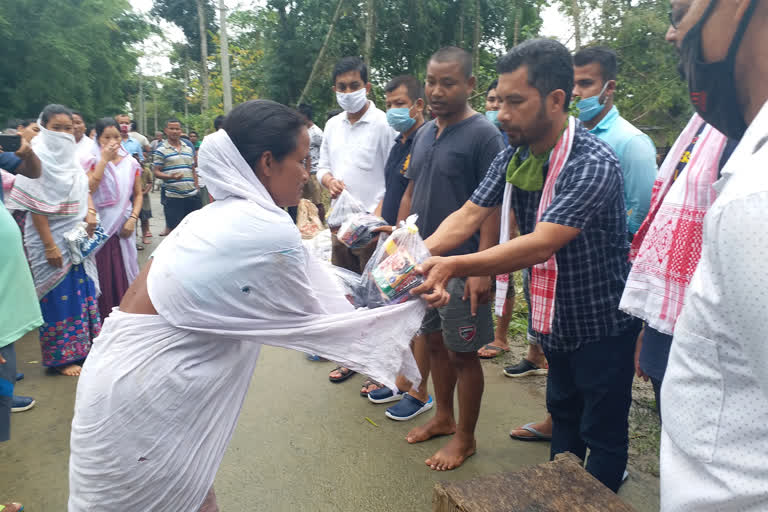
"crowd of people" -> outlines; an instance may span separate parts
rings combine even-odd
[[[482,361],[510,351],[507,335],[515,294],[514,273],[520,270],[528,309],[527,356],[502,371],[510,378],[547,375],[547,417],[510,430],[512,440],[551,442],[550,457],[568,451],[583,459],[586,471],[615,492],[628,476],[629,416],[634,375],[652,382],[661,425],[661,506],[664,511],[764,510],[768,505],[768,484],[763,474],[768,407],[765,299],[768,280],[759,265],[767,249],[768,179],[759,162],[768,155],[768,0],[672,0],[667,41],[677,48],[695,112],[658,168],[654,141],[621,115],[615,104],[619,61],[613,49],[599,45],[572,52],[552,39],[532,39],[519,44],[497,60],[498,78],[485,89],[485,113],[475,112],[469,101],[477,87],[470,53],[455,47],[440,48],[428,59],[424,82],[411,75],[394,76],[384,87],[384,111],[371,100],[368,67],[358,56],[337,61],[330,79],[339,107],[320,130],[310,104],[292,109],[264,99],[237,105],[203,140],[171,118],[151,142],[138,133],[126,113],[98,120],[90,131],[82,115],[56,103],[46,106],[37,120],[13,120],[11,129],[21,137],[18,151],[0,153],[5,207],[0,207],[0,235],[3,245],[0,345],[0,442],[10,438],[9,413],[32,408],[33,398],[12,395],[16,375],[14,341],[38,327],[43,364],[53,372],[80,377],[71,437],[69,510],[217,510],[213,480],[233,431],[262,344],[304,351],[311,361],[335,361],[328,380],[340,384],[358,372],[368,377],[359,393],[395,421],[409,421],[434,408],[434,415],[405,436],[409,444],[449,435],[448,441],[424,462],[434,471],[452,470],[474,455],[484,384]],[[354,309],[336,284],[329,267],[309,253],[295,224],[297,204],[304,198],[325,216],[324,195],[331,196],[330,211],[344,192],[392,227],[412,215],[432,257],[418,267],[425,281],[410,292],[415,300],[378,309]],[[167,237],[141,270],[136,253],[151,240],[149,195],[155,178],[160,181]],[[378,242],[353,250],[331,233],[331,265],[364,274]],[[142,398],[152,394],[152,414]]]

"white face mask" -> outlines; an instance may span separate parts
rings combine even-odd
[[[337,102],[342,109],[349,113],[356,113],[362,110],[365,106],[367,102],[366,96],[367,92],[365,86],[360,89],[351,93],[344,93],[336,92]]]
[[[70,154],[74,154],[75,149],[76,149],[74,136],[71,133],[50,131],[41,126],[41,129],[39,137],[41,141],[48,149],[51,153],[62,159],[69,158]]]

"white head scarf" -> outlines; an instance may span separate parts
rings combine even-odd
[[[76,156],[76,146],[74,136],[68,133],[50,131],[43,126],[42,120],[38,119],[40,134],[32,140],[31,147],[42,163],[42,174],[37,180],[18,175],[10,195],[9,209],[27,210],[32,212],[49,216],[76,216],[84,218],[87,211],[88,183],[87,178]]]
[[[203,178],[210,193],[217,201],[232,197],[241,198],[256,203],[261,207],[269,211],[290,219],[290,217],[283,209],[276,205],[274,201],[251,167],[245,161],[225,130],[221,129],[215,133],[206,136],[200,147],[198,155],[198,172]]]

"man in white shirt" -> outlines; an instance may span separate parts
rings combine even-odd
[[[390,149],[397,134],[388,124],[385,113],[378,108],[366,97],[371,88],[366,65],[359,57],[345,57],[338,61],[334,68],[332,76],[337,100],[344,112],[332,118],[326,123],[317,172],[317,179],[330,193],[333,200],[345,189],[369,210],[373,212],[385,194],[385,178],[384,167]],[[333,237],[333,263],[358,273],[362,272],[373,249],[358,251],[350,251]]]
[[[77,148],[76,153],[79,163],[86,171],[91,170],[86,168],[88,164],[94,157],[94,147],[97,143],[85,135],[86,127],[82,114],[77,111],[72,111],[73,123],[73,134],[75,138]]]
[[[693,104],[701,117],[724,135],[741,141],[723,170],[721,179],[713,185],[719,194],[705,217],[702,255],[687,292],[685,305],[677,322],[662,391],[661,505],[662,511],[768,511],[768,481],[766,469],[768,454],[768,274],[764,269],[768,251],[768,164],[768,56],[768,0],[693,0],[689,6],[673,0],[673,19],[679,18],[676,40]]]
[[[373,102],[366,98],[371,88],[366,64],[359,57],[344,57],[337,62],[332,73],[333,87],[339,106],[345,111],[326,121],[316,178],[330,193],[333,200],[345,189],[365,206],[368,211],[373,212],[385,194],[385,164],[397,133],[388,124],[385,113],[377,108]],[[334,233],[332,237],[332,263],[357,273],[362,273],[375,248],[375,242],[362,249],[352,250],[340,243]],[[338,367],[330,373],[329,378],[332,382],[342,382],[355,373],[345,367]]]

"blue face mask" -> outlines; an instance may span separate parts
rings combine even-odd
[[[589,122],[602,112],[605,100],[601,103],[600,99],[607,87],[609,82],[606,83],[601,91],[598,95],[583,99],[576,104],[579,111],[578,119],[583,122]]]
[[[390,108],[386,113],[387,120],[390,126],[399,133],[405,133],[415,124],[416,120],[410,116],[410,109],[405,107],[400,108]]]
[[[485,113],[485,117],[493,124],[498,128],[500,127],[500,123],[498,120],[498,111],[486,111]]]

